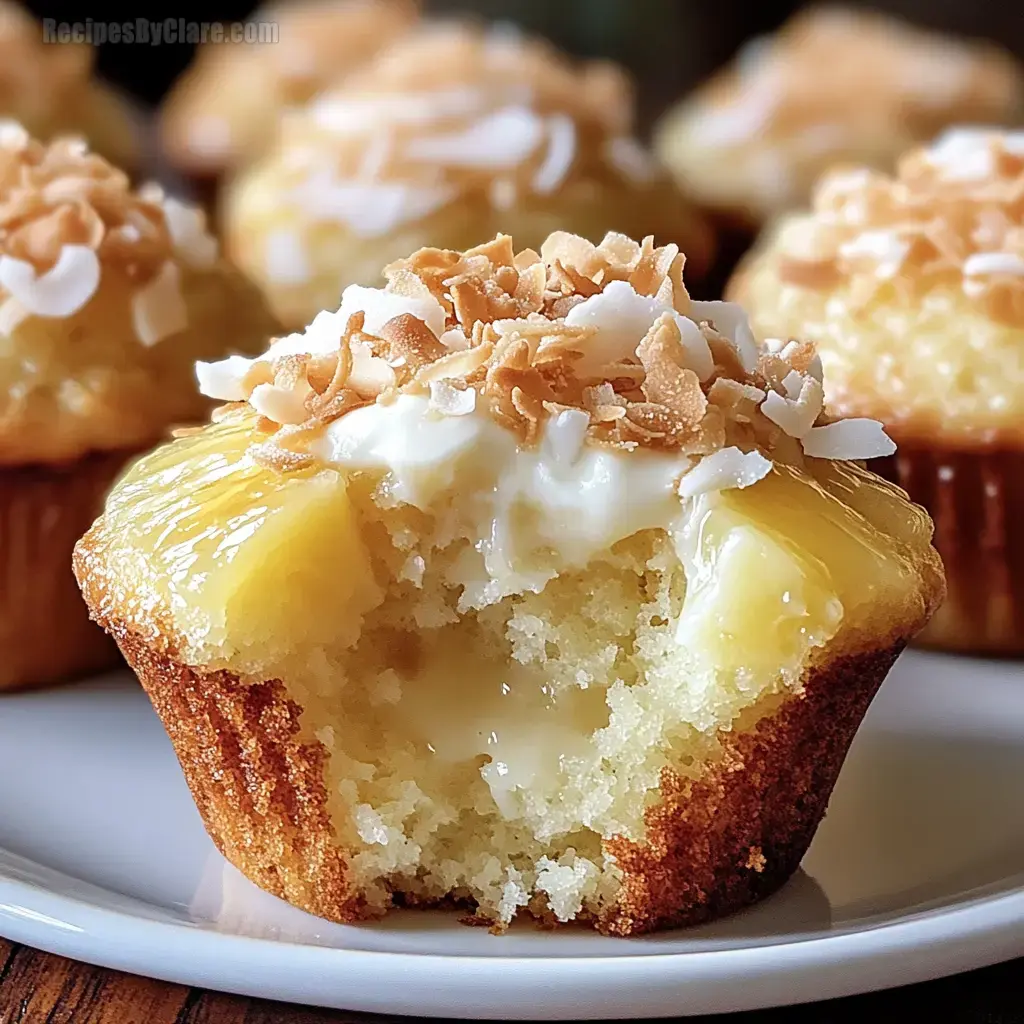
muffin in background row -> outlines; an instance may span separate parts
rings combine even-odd
[[[270,148],[285,110],[305,104],[329,84],[339,80],[409,28],[418,18],[418,5],[412,0],[304,0],[261,8],[247,19],[255,32],[262,25],[277,26],[278,41],[210,44],[200,48],[194,61],[176,83],[161,107],[159,129],[162,151],[173,169],[189,178],[209,184],[255,160]]]
[[[665,115],[656,130],[656,150],[688,195],[718,216],[744,239],[770,218],[807,205],[816,178],[835,164],[848,162],[892,171],[899,156],[911,147],[928,142],[943,129],[959,123],[1017,124],[1024,118],[1024,71],[1011,56],[992,44],[943,36],[874,12],[825,5],[802,11],[774,35],[748,43],[730,65]]]
[[[141,166],[142,158],[138,116],[126,99],[108,85],[93,78],[96,51],[91,45],[67,43],[45,43],[42,26],[19,4],[0,0],[0,117],[20,122],[34,137],[47,141],[61,135],[73,134],[83,136],[94,150],[119,167],[133,173]]]
[[[689,206],[633,136],[633,94],[622,71],[604,62],[577,66],[542,41],[459,23],[430,23],[385,50],[372,63],[286,121],[273,151],[228,186],[222,209],[225,244],[230,257],[262,286],[272,308],[288,328],[302,328],[319,310],[336,307],[341,282],[378,283],[381,267],[426,244],[461,250],[500,231],[513,232],[524,246],[538,247],[551,231],[565,229],[598,242],[608,230],[678,242],[688,255],[688,271],[696,279],[709,262],[712,240],[704,220]]]
[[[522,915],[626,936],[708,920],[768,896],[794,872],[820,821],[853,734],[893,660],[943,599],[943,576],[926,512],[855,461],[893,450],[878,423],[825,416],[819,364],[810,345],[757,346],[738,306],[690,300],[678,248],[611,234],[598,244],[558,231],[530,251],[501,236],[464,252],[426,248],[388,266],[384,288],[346,287],[338,310],[320,313],[305,331],[276,340],[262,356],[199,365],[203,392],[230,403],[209,425],[142,458],[110,495],[103,515],[75,549],[76,573],[93,614],[115,637],[162,718],[211,837],[226,857],[258,885],[312,913],[344,923],[377,916],[393,905],[461,904],[498,932]]]
[[[804,337],[817,343],[825,369],[827,402],[840,415],[868,415],[882,420],[899,444],[899,452],[885,470],[931,511],[949,580],[949,597],[921,639],[930,644],[955,650],[1024,654],[1024,417],[1024,134],[962,127],[903,157],[894,177],[867,169],[839,169],[823,177],[816,188],[812,212],[792,215],[773,227],[733,280],[729,293],[748,307],[753,328],[762,337]]]
[[[96,514],[108,488],[129,458],[162,438],[169,426],[204,416],[209,404],[195,393],[192,366],[196,358],[257,351],[276,327],[255,288],[221,259],[200,213],[149,187],[133,193],[126,175],[72,137],[45,144],[31,138],[20,124],[0,123],[0,463],[0,689],[55,682],[108,666],[116,650],[90,622],[70,570],[71,548]]]

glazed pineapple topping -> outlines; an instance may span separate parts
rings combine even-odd
[[[955,285],[991,319],[1018,325],[1024,322],[1024,133],[982,128],[954,128],[930,146],[904,156],[894,177],[866,169],[835,171],[823,177],[815,192],[812,217],[793,222],[780,238],[782,257],[779,273],[784,282],[824,290],[849,283],[853,302],[866,306],[887,283],[895,285],[896,295],[918,303],[923,292],[940,285]]]
[[[29,316],[66,319],[85,307],[100,291],[105,275],[115,274],[131,306],[132,325],[141,345],[149,347],[182,330],[188,322],[180,281],[182,266],[208,267],[217,261],[217,241],[206,231],[203,213],[166,196],[156,185],[134,192],[126,175],[89,150],[83,140],[65,137],[47,145],[31,138],[23,127],[12,121],[0,121],[0,329],[8,335]]]
[[[556,233],[538,252],[515,253],[506,236],[464,253],[426,249],[388,268],[384,289],[348,288],[338,312],[321,314],[305,332],[277,340],[263,358],[199,365],[203,391],[231,402],[207,429],[186,435],[139,462],[113,493],[104,516],[80,548],[78,570],[96,606],[192,666],[281,681],[302,712],[301,727],[330,752],[326,782],[337,840],[351,855],[351,879],[371,911],[386,908],[395,892],[420,902],[452,897],[473,903],[480,917],[502,927],[521,909],[559,921],[601,915],[622,879],[609,840],[645,842],[645,812],[656,803],[664,771],[695,779],[722,755],[721,732],[749,728],[802,685],[808,665],[880,645],[917,628],[935,598],[928,563],[930,522],[898,492],[849,461],[892,450],[879,425],[869,421],[830,423],[822,412],[818,363],[810,346],[757,346],[737,306],[691,301],[682,284],[680,253],[610,234],[600,246]]]

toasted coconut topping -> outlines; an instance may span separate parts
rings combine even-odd
[[[425,26],[382,51],[372,63],[285,120],[278,154],[295,182],[291,198],[313,218],[339,220],[359,235],[372,237],[388,233],[400,224],[421,219],[469,194],[480,194],[496,209],[510,209],[520,196],[556,194],[572,177],[584,174],[639,183],[649,182],[656,173],[632,135],[632,92],[626,77],[612,65],[592,63],[577,67],[541,41],[466,24],[442,22]]]
[[[995,320],[1024,324],[1024,133],[965,128],[950,131],[929,148],[915,150],[902,159],[895,177],[867,170],[833,172],[818,182],[812,215],[781,237],[780,275],[788,282],[806,288],[830,288],[842,283],[849,284],[856,302],[867,302],[889,281],[897,296],[913,298],[938,285],[955,283]]]
[[[234,358],[196,366],[202,391],[227,402],[247,402],[262,418],[257,457],[281,470],[309,463],[308,443],[327,424],[363,405],[392,402],[399,393],[425,396],[433,416],[489,415],[518,436],[525,447],[541,442],[570,457],[585,441],[628,451],[645,448],[698,457],[736,448],[707,468],[692,493],[715,488],[723,480],[752,483],[766,472],[763,459],[741,457],[755,451],[788,460],[810,453],[805,438],[832,459],[866,458],[892,450],[883,432],[855,434],[847,454],[841,424],[830,424],[823,410],[820,365],[811,345],[792,342],[771,347],[754,342],[741,309],[733,303],[693,303],[682,282],[683,256],[674,245],[656,248],[651,237],[639,242],[611,233],[597,246],[577,236],[555,232],[540,251],[514,252],[511,238],[503,236],[464,252],[426,248],[385,268],[386,288],[348,287],[337,313],[321,313],[305,331],[276,340],[261,359]]]
[[[56,318],[69,317],[85,306],[99,289],[104,269],[116,267],[133,285],[132,314],[140,343],[150,346],[185,327],[185,308],[180,286],[180,265],[206,266],[216,259],[216,241],[207,233],[202,213],[167,197],[154,185],[133,193],[126,175],[92,152],[77,138],[61,138],[47,146],[33,139],[16,122],[0,122],[0,308],[5,326],[11,328],[27,315]]]
[[[997,124],[1019,112],[1024,100],[1024,78],[1012,58],[990,44],[951,39],[881,14],[826,4],[801,12],[773,36],[754,39],[740,53],[731,68],[707,90],[699,124],[704,144],[723,148],[785,140],[810,156],[824,152],[842,152],[854,140],[899,132],[904,138],[925,140],[952,122],[989,119]]]

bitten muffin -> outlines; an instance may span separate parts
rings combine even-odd
[[[142,158],[138,127],[138,116],[123,97],[108,85],[92,77],[96,51],[92,46],[69,43],[45,43],[42,26],[18,4],[0,0],[0,117],[17,121],[34,136],[45,141],[66,134],[83,135],[93,149],[118,166],[133,172],[139,168]]]
[[[12,121],[0,124],[0,454],[0,689],[55,682],[109,665],[117,651],[89,621],[70,569],[72,547],[99,511],[106,490],[131,455],[161,439],[170,424],[205,417],[208,407],[192,384],[192,361],[231,351],[259,352],[276,326],[253,287],[217,256],[216,242],[205,230],[202,215],[153,189],[131,192],[127,177],[74,138],[43,145]]]
[[[1024,118],[1024,72],[1010,56],[990,44],[945,37],[878,14],[828,5],[801,12],[774,36],[748,45],[730,66],[668,113],[657,128],[657,151],[685,190],[701,203],[749,230],[776,215],[806,206],[816,178],[838,162],[852,162],[891,171],[898,157],[912,146],[926,143],[951,124],[975,122],[1012,125]]]
[[[1024,654],[1024,539],[1017,528],[1024,512],[1024,134],[960,128],[903,158],[894,177],[867,170],[840,170],[825,176],[816,189],[813,212],[784,219],[740,271],[730,290],[749,310],[758,335],[808,338],[817,342],[826,373],[826,399],[836,414],[878,417],[900,444],[900,452],[884,469],[931,511],[950,583],[948,600],[921,638],[931,645],[964,650]]]
[[[222,852],[257,884],[311,912],[344,923],[378,915],[392,905],[462,904],[500,931],[520,913],[627,935],[715,918],[772,892],[795,870],[818,824],[854,731],[889,666],[942,598],[944,584],[927,514],[854,460],[893,449],[877,422],[824,418],[819,364],[810,345],[757,346],[737,306],[690,301],[678,249],[610,234],[599,246],[561,232],[518,254],[506,235],[466,252],[424,249],[388,268],[385,288],[348,287],[337,312],[322,312],[304,332],[277,340],[261,358],[199,365],[204,392],[231,401],[211,423],[142,459],[111,494],[104,514],[76,548],[75,571],[94,615],[116,638],[164,721],[207,827]]]
[[[346,283],[375,284],[382,266],[428,243],[460,249],[505,230],[527,245],[537,247],[552,230],[564,227],[597,242],[611,228],[683,244],[695,276],[707,262],[710,239],[703,221],[684,202],[630,133],[634,102],[627,78],[614,66],[595,63],[577,67],[542,42],[460,23],[432,23],[386,50],[371,65],[285,123],[276,149],[228,188],[224,203],[224,236],[228,254],[262,286],[274,311],[289,329],[300,329],[322,309],[335,307]]]
[[[259,157],[269,148],[284,110],[307,102],[330,83],[338,80],[408,29],[417,18],[417,4],[409,0],[302,0],[262,8],[248,19],[256,41],[212,43],[200,47],[196,59],[171,90],[161,110],[159,127],[162,149],[172,167],[193,179],[213,181]],[[271,32],[276,26],[276,38],[260,39],[259,32]]]

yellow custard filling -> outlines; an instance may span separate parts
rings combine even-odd
[[[459,607],[465,580],[484,565],[466,513],[477,465],[469,451],[454,482],[436,484],[429,511],[393,499],[386,474],[328,465],[281,474],[253,461],[251,418],[238,415],[168,445],[136,463],[116,488],[91,542],[107,572],[119,581],[120,614],[140,631],[173,636],[182,660],[206,669],[227,668],[248,679],[279,678],[303,709],[302,728],[330,750],[328,781],[336,833],[353,850],[353,870],[374,904],[387,905],[389,884],[428,898],[453,892],[473,897],[494,920],[505,921],[537,891],[561,920],[598,906],[617,876],[600,843],[618,834],[642,840],[644,811],[655,800],[663,768],[696,777],[719,755],[722,730],[745,727],[800,687],[807,665],[879,643],[922,616],[921,560],[930,540],[930,522],[892,487],[855,465],[810,460],[811,474],[779,465],[755,485],[679,501],[676,520],[623,537],[584,564],[564,564],[545,582],[507,593],[500,586],[473,608]],[[507,528],[527,530],[542,510],[526,506],[510,509]],[[556,557],[525,543],[531,559]],[[530,580],[533,566],[516,564],[511,570]]]

